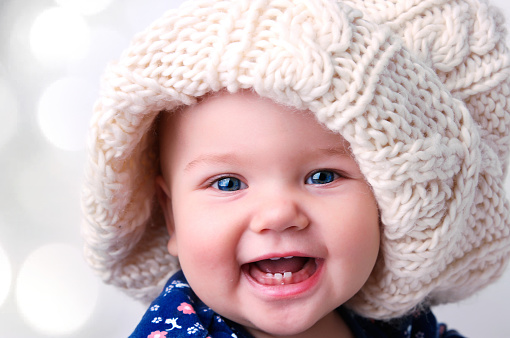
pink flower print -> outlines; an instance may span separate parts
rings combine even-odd
[[[181,306],[178,306],[177,310],[181,311],[185,314],[194,314],[195,312],[193,308],[190,304],[184,302],[179,305]]]
[[[153,332],[148,336],[146,337],[149,338],[165,338],[168,332],[155,331]]]

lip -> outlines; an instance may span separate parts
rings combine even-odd
[[[254,292],[270,300],[282,300],[290,298],[303,297],[310,293],[318,285],[321,278],[324,266],[324,259],[318,258],[312,256],[300,254],[293,252],[295,253],[275,254],[268,254],[242,265],[241,270],[242,274],[248,282]],[[315,259],[316,269],[314,273],[307,279],[297,283],[280,285],[268,285],[262,284],[257,281],[250,275],[249,270],[250,264],[260,260],[268,259],[278,257],[287,257],[289,256],[311,257]]]
[[[265,254],[263,255],[248,261],[242,264],[247,264],[252,263],[263,260],[274,258],[282,258],[291,256],[300,257],[306,257],[317,258],[313,255],[312,255],[298,251],[288,251],[290,252],[278,253],[273,253]]]

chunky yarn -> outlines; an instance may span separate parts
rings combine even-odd
[[[102,93],[94,108],[90,134],[89,153],[83,197],[85,250],[88,262],[104,280],[145,301],[151,301],[178,267],[177,259],[169,255],[165,247],[168,239],[159,208],[154,198],[154,178],[158,171],[157,145],[153,127],[158,113],[194,103],[205,94],[221,90],[232,92],[248,89],[282,104],[312,111],[319,121],[346,139],[378,202],[382,223],[381,254],[366,285],[346,304],[363,316],[381,319],[398,317],[421,305],[453,302],[471,295],[499,277],[510,254],[510,229],[509,206],[503,186],[508,163],[510,110],[510,64],[501,15],[482,0],[292,0],[195,0],[168,12],[135,38],[117,62],[110,65],[103,78]]]

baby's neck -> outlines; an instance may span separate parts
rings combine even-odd
[[[249,330],[252,335],[256,338],[276,338],[280,337],[289,338],[314,338],[318,337],[325,338],[354,338],[354,336],[340,314],[336,311],[332,311],[309,329],[303,332],[293,335],[286,336],[272,335],[261,331]]]

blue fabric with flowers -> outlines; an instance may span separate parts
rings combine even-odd
[[[153,301],[137,327],[130,337],[137,338],[146,338],[191,337],[232,338],[251,337],[251,335],[239,325],[228,320],[220,316],[213,311],[200,300],[191,289],[181,270],[170,278],[161,294]]]
[[[152,303],[135,330],[129,337],[134,338],[200,337],[205,338],[253,338],[242,326],[222,317],[213,311],[199,299],[191,289],[183,273],[179,271],[170,278],[163,291]],[[341,306],[338,311],[356,337],[365,338],[375,337],[384,338],[464,338],[454,330],[448,330],[444,324],[438,324],[433,314],[429,311],[417,312],[405,317],[389,322],[385,322],[367,319],[359,316]]]

